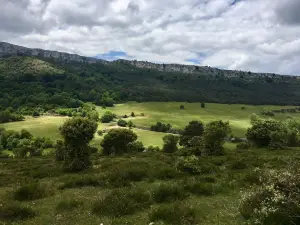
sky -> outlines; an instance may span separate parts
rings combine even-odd
[[[32,48],[39,48],[73,53],[110,60],[121,59],[133,59],[161,63],[170,63],[191,64],[216,67],[225,69],[242,70],[256,72],[265,72],[285,74],[300,75],[300,0],[0,0],[0,41],[3,41]]]

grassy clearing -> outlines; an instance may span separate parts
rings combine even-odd
[[[264,110],[274,110],[284,108],[290,108],[293,106],[258,106],[235,104],[222,104],[206,103],[206,107],[204,109],[200,107],[200,103],[191,103],[169,102],[152,102],[142,103],[131,102],[124,104],[119,104],[111,108],[103,109],[100,107],[97,108],[100,114],[107,110],[109,110],[118,115],[130,115],[133,111],[137,116],[144,112],[145,116],[138,116],[134,118],[129,118],[126,120],[133,120],[134,123],[138,125],[149,126],[154,124],[159,121],[165,123],[169,123],[176,128],[183,128],[190,120],[200,120],[207,123],[213,120],[220,120],[229,121],[234,135],[242,137],[245,136],[246,129],[250,126],[249,120],[252,113],[260,114]],[[276,114],[275,118],[280,120],[285,119],[291,116],[292,117],[298,116],[298,114],[293,114],[286,113],[282,114]],[[181,104],[185,106],[184,110],[178,109]],[[245,106],[244,110],[240,109]]]

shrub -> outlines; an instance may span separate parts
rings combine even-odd
[[[248,193],[243,197],[240,205],[239,210],[242,216],[249,222],[248,224],[280,225],[293,224],[299,224],[300,220],[300,193],[299,189],[300,183],[299,175],[298,171],[288,172],[284,172],[280,173],[277,171],[270,171],[263,179],[264,181],[263,186],[257,187],[252,190],[252,192]]]
[[[64,168],[66,171],[75,172],[81,171],[91,166],[90,155],[90,150],[88,144],[94,137],[98,125],[95,121],[84,118],[78,117],[76,118],[70,119],[64,123],[62,127],[60,127],[60,132],[64,139],[64,143],[66,144],[64,162]]]
[[[38,183],[30,183],[32,184],[25,185],[20,187],[15,191],[13,195],[15,200],[24,201],[36,200],[37,199],[43,198],[49,195],[53,194],[53,191],[46,187]]]
[[[238,143],[236,147],[237,150],[245,150],[250,148],[251,146],[252,145],[248,142],[240,142],[242,143]]]
[[[137,140],[137,136],[132,130],[124,129],[113,129],[108,132],[108,133],[104,138],[101,143],[102,148],[105,155],[116,154],[120,154],[127,153],[129,149],[128,148],[129,143],[135,142]]]
[[[172,128],[173,127],[169,124],[165,124],[161,122],[158,122],[154,125],[153,125],[150,127],[151,131],[162,132],[170,132],[170,131]]]
[[[22,206],[20,205],[10,204],[4,203],[6,204],[0,204],[0,221],[11,221],[26,220],[32,218],[36,216],[36,214],[31,208]]]
[[[104,133],[102,130],[98,130],[97,132],[98,136],[103,136],[103,132]]]
[[[250,166],[244,161],[246,160],[238,159],[237,160],[232,162],[230,166],[231,169],[236,170],[241,170],[246,169]]]
[[[189,181],[185,181],[183,185],[184,186],[184,190],[193,194],[203,196],[210,196],[215,194],[214,186],[210,183],[205,183],[193,180],[187,180]]]
[[[127,126],[127,122],[124,120],[120,119],[119,121],[118,119],[117,125],[122,127],[126,127]]]
[[[170,201],[181,200],[188,196],[187,195],[182,186],[178,184],[171,184],[173,185],[166,184],[162,184],[158,186],[152,191],[152,196],[154,201],[158,203],[166,202]]]
[[[134,125],[132,121],[128,121],[128,124],[127,124],[130,129],[132,129],[132,128]]]
[[[185,108],[184,105],[180,105],[180,109],[183,110]]]
[[[161,152],[160,148],[157,146],[147,146],[149,147],[145,150],[148,152]]]
[[[102,116],[100,119],[101,122],[104,123],[108,123],[112,121],[114,121],[112,120],[116,117],[115,116],[112,112],[108,111],[106,111]]]
[[[114,190],[108,195],[104,198],[96,201],[93,206],[93,212],[98,215],[103,216],[115,217],[119,217],[132,214],[142,209],[149,207],[151,203],[151,197],[150,193],[144,190],[140,189],[122,189],[120,190]]]
[[[102,178],[98,176],[84,175],[86,176],[75,177],[71,177],[66,180],[59,188],[62,189],[75,188],[79,188],[89,186],[96,187],[100,186],[104,186],[103,178],[101,179]]]
[[[191,143],[189,142],[195,137],[200,137],[203,135],[204,131],[204,125],[202,122],[198,121],[191,121],[184,129],[181,134],[180,138],[180,142],[178,143],[182,146],[187,147],[192,147]]]
[[[220,120],[219,121],[215,121],[209,122],[206,126],[203,136],[203,146],[202,153],[205,155],[222,155],[224,154],[224,150],[223,146],[225,142],[225,138],[230,134],[231,130],[230,125],[229,127],[229,122],[224,122]]]
[[[269,120],[257,120],[252,127],[247,130],[247,134],[246,135],[248,140],[252,142],[254,144],[259,147],[264,147],[268,146],[271,142],[272,138],[273,138],[273,144],[274,142],[279,140],[274,140],[278,137],[280,141],[280,139],[283,137],[279,137],[281,135],[277,135],[278,133],[283,134],[287,134],[288,132],[282,122],[277,121]]]
[[[163,152],[168,153],[173,153],[177,151],[178,149],[177,145],[179,138],[178,136],[172,135],[167,135],[163,137],[163,143],[164,141],[163,148]]]
[[[175,203],[177,204],[159,206],[159,207],[152,210],[149,214],[149,221],[154,222],[162,221],[167,224],[172,225],[194,225],[199,224],[197,220],[196,213],[196,211],[192,208],[179,203]]]
[[[205,103],[203,101],[201,104],[201,108],[205,108]]]
[[[56,211],[59,212],[66,211],[70,211],[79,207],[83,205],[83,202],[75,199],[70,199],[72,200],[63,200],[58,203],[56,207]]]
[[[66,149],[67,147],[63,141],[59,140],[57,140],[57,142],[55,146],[55,157],[56,161],[64,161],[66,152],[67,151]]]
[[[133,112],[131,112],[131,117],[135,117],[135,113]]]
[[[177,167],[180,171],[185,172],[191,174],[211,174],[215,173],[219,171],[219,169],[217,166],[210,162],[206,162],[204,158],[204,160],[201,160],[195,156],[190,156],[186,157],[180,157],[177,162]]]
[[[128,116],[126,114],[122,117],[124,118],[128,118]]]
[[[138,141],[134,142],[132,142],[128,144],[127,149],[128,147],[128,152],[142,152],[146,149],[145,148],[142,142]]]
[[[22,129],[20,133],[20,138],[23,139],[31,139],[33,136],[32,135],[28,130]]]

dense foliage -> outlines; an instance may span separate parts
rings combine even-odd
[[[137,139],[137,135],[131,130],[127,129],[112,129],[105,135],[103,140],[101,144],[103,151],[104,155],[118,154],[116,155],[126,153],[133,149],[130,143],[134,143]]]
[[[202,122],[198,121],[191,121],[184,129],[181,134],[180,138],[180,142],[179,142],[181,146],[190,147],[193,145],[189,142],[195,137],[200,137],[203,135],[204,131],[204,125]]]
[[[21,121],[25,119],[23,116],[18,114],[12,113],[7,110],[5,111],[1,111],[0,114],[0,123],[12,122],[17,121]]]
[[[26,130],[21,130],[21,132],[12,131],[10,130],[0,129],[0,152],[6,149],[13,152],[13,153],[16,157],[35,156],[40,156],[42,153],[43,149],[51,148],[53,147],[53,143],[51,139],[38,137],[33,137],[31,133]]]
[[[85,63],[61,61],[54,61],[50,59],[41,59],[30,57],[9,57],[0,60],[0,111],[10,107],[15,109],[28,111],[33,108],[51,109],[58,107],[76,108],[82,106],[82,102],[93,102],[99,105],[111,106],[116,102],[132,100],[141,101],[174,101],[236,103],[298,105],[300,83],[298,79],[288,76],[260,75],[256,77],[243,72],[235,72],[238,76],[229,77],[230,71],[208,69],[207,73],[183,74],[179,72],[162,72],[152,69],[143,69],[132,66],[120,61],[107,65],[100,63],[89,64]]]
[[[83,170],[87,168],[91,165],[90,156],[91,153],[88,144],[92,140],[97,129],[98,125],[95,121],[84,118],[78,117],[76,118],[70,119],[64,123],[60,129],[60,132],[64,139],[64,147],[60,146],[60,150],[64,150],[64,168],[68,171],[74,171],[74,172]]]

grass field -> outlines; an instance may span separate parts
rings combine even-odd
[[[250,125],[249,121],[252,113],[260,114],[264,110],[268,110],[284,108],[290,108],[293,106],[266,106],[234,105],[219,104],[207,103],[204,109],[200,107],[200,103],[157,102],[139,103],[134,102],[130,102],[125,104],[118,104],[114,107],[104,109],[98,106],[97,110],[101,116],[106,111],[111,111],[119,116],[126,115],[130,116],[131,112],[135,113],[136,117],[130,117],[126,120],[131,120],[134,124],[148,127],[155,124],[159,121],[165,123],[169,123],[176,128],[182,128],[192,120],[199,120],[205,123],[214,120],[220,120],[229,121],[234,136],[244,137],[247,129]],[[25,121],[2,124],[0,126],[10,130],[20,131],[22,129],[26,129],[31,132],[34,136],[48,137],[55,140],[60,138],[58,128],[68,117],[50,116],[43,116],[38,118],[27,117]],[[145,146],[153,145],[154,146],[162,146],[162,137],[166,134],[138,129],[133,129],[137,134],[139,140],[143,142]],[[275,119],[282,120],[292,117],[297,117],[299,114],[283,113],[276,114]],[[108,124],[99,123],[98,129],[105,129],[116,125],[116,122]],[[96,134],[92,144],[96,146],[100,144],[101,138]],[[182,103],[186,108],[180,111],[179,107]],[[245,111],[240,108],[245,106]],[[145,116],[140,116],[142,112]]]
[[[232,128],[233,133],[235,136],[244,137],[247,129],[250,125],[250,117],[252,113],[260,114],[264,110],[274,110],[284,108],[292,108],[292,106],[256,106],[236,104],[221,104],[207,103],[204,109],[200,107],[200,103],[190,103],[168,102],[154,102],[142,103],[131,102],[124,104],[119,104],[112,108],[103,109],[99,106],[97,111],[101,114],[107,109],[120,116],[125,114],[129,116],[133,112],[137,115],[144,113],[144,117],[129,118],[128,120],[133,120],[134,123],[138,125],[150,126],[156,124],[158,121],[171,124],[174,128],[183,128],[190,121],[195,120],[199,120],[207,123],[213,120],[220,120],[229,121]],[[281,113],[283,114],[276,114],[275,119],[282,120],[289,117],[298,116],[298,114]],[[179,107],[182,103],[186,108],[182,111]],[[240,109],[245,106],[245,110]]]

